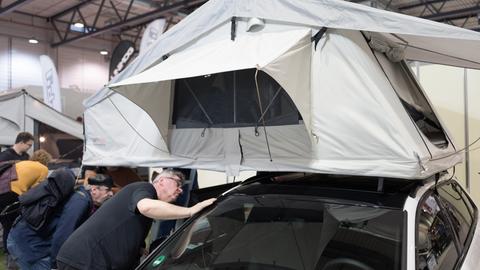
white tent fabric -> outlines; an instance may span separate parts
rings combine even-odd
[[[167,59],[160,65],[155,66],[139,74],[126,79],[120,83],[112,84],[111,87],[145,83],[153,81],[165,81],[180,78],[194,77],[216,73],[243,69],[254,68],[262,69],[289,50],[302,40],[304,44],[310,44],[311,33],[310,28],[290,31],[260,34],[256,35],[248,34],[239,37],[234,41],[228,39],[224,39],[187,50],[176,53]]]
[[[378,65],[377,60],[359,32],[351,31],[333,31],[326,38],[322,39],[318,45],[319,50],[315,52],[312,61],[312,88],[318,91],[312,91],[312,110],[316,112],[312,122],[312,132],[318,142],[314,148],[318,166],[328,160],[332,169],[343,170],[353,170],[357,168],[361,171],[366,168],[366,162],[380,166],[371,168],[374,175],[377,170],[383,171],[395,167],[399,175],[407,175],[415,170],[419,175],[441,170],[440,168],[449,168],[461,160],[459,155],[453,155],[428,166],[428,171],[421,173],[423,164],[428,162],[432,158],[431,154],[437,157],[450,156],[455,150],[453,143],[444,149],[433,146],[429,141],[413,124],[397,96],[396,92],[404,91],[397,81],[386,77],[382,66]]]
[[[403,49],[407,59],[418,59],[460,66],[480,68],[480,59],[473,52],[480,49],[480,35],[471,31],[341,1],[235,0],[218,1],[212,0],[160,37],[150,50],[138,58],[123,72],[111,82],[112,89],[102,89],[85,103],[86,150],[84,157],[84,164],[108,165],[187,167],[223,171],[235,176],[241,170],[298,171],[408,178],[415,179],[424,178],[453,166],[462,160],[448,134],[444,133],[445,145],[439,146],[417,126],[402,102],[412,102],[425,95],[416,83],[411,82],[409,71],[401,68],[402,63],[393,63],[384,55],[374,51],[368,45],[369,33],[360,31],[376,32],[388,46]],[[173,104],[176,81],[187,78],[239,70],[255,68],[268,74],[285,89],[303,118],[298,124],[268,126],[264,128],[235,126],[228,128],[178,128],[172,124]],[[246,32],[247,20],[252,17],[267,19],[264,28],[256,33]],[[325,26],[330,28],[319,42],[310,42],[310,37]],[[427,99],[413,106],[429,108]],[[236,17],[236,32],[232,33],[232,17]],[[397,75],[401,71],[408,75]]]
[[[311,29],[306,29],[295,30],[254,35],[243,35],[234,41],[226,39],[210,43],[206,45],[183,51],[173,55],[160,64],[137,75],[116,84],[112,84],[111,87],[117,87],[135,85],[155,81],[167,81],[181,78],[185,78],[243,69],[254,68],[265,71],[279,82],[290,95],[299,108],[304,120],[309,128],[310,118],[309,95],[303,95],[299,93],[308,93],[309,85],[309,66],[302,61],[299,62],[295,59],[307,59],[311,49],[310,47]],[[159,127],[165,139],[168,127]],[[308,56],[299,58],[299,53]],[[297,72],[289,72],[291,68]],[[116,91],[121,92],[124,87]],[[131,91],[127,87],[125,91]]]
[[[118,82],[142,71],[160,61],[162,57],[176,50],[210,34],[214,29],[219,28],[228,23],[233,16],[243,20],[253,17],[263,18],[279,24],[283,27],[290,25],[301,25],[317,29],[323,27],[341,29],[349,29],[381,33],[394,43],[406,48],[406,59],[471,68],[480,68],[480,56],[476,53],[480,48],[480,33],[444,24],[348,2],[336,0],[210,0],[160,37],[145,54],[137,58],[120,74],[111,81]],[[94,104],[105,96],[107,88],[86,102],[87,107]],[[224,34],[228,35],[230,28]]]
[[[61,88],[62,114],[71,118],[75,119],[78,117],[82,117],[84,110],[83,101],[91,95],[90,93],[83,92],[79,89],[74,87],[75,88]],[[38,85],[23,85],[23,86],[6,90],[7,91],[1,91],[0,94],[4,93],[24,90],[30,95],[38,100],[43,102],[43,87]]]
[[[2,131],[0,135],[0,145],[13,145],[17,134],[22,131],[26,131],[34,133],[34,121],[38,121],[83,140],[83,129],[82,124],[58,112],[42,102],[30,95],[26,91],[20,90],[3,93],[0,96],[0,127]]]

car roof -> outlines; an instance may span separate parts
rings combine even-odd
[[[309,197],[313,197],[330,202],[373,206],[389,208],[402,209],[408,196],[414,197],[417,190],[426,183],[433,181],[432,178],[421,180],[411,180],[391,178],[319,174],[309,173],[271,173],[260,173],[256,176],[245,181],[224,195],[242,194],[247,195],[287,195]]]

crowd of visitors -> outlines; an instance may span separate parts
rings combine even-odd
[[[130,180],[125,177],[131,175],[120,170],[91,167],[85,167],[77,177],[71,169],[60,168],[49,173],[48,164],[52,158],[45,150],[34,151],[30,158],[28,153],[34,142],[34,137],[29,132],[20,132],[17,137],[13,146],[0,153],[0,219],[3,229],[3,248],[7,256],[7,269],[37,270],[64,269],[133,269],[147,250],[145,240],[149,232],[153,220],[171,220],[190,217],[213,203],[215,199],[205,200],[191,207],[183,207],[172,204],[183,191],[182,188],[185,177],[182,172],[172,169],[165,169],[155,176],[152,182],[146,182],[134,177]],[[113,179],[121,179],[118,185]]]

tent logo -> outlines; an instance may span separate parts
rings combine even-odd
[[[112,56],[112,58],[110,64],[110,69],[109,76],[110,80],[124,69],[132,57],[135,52],[135,47],[132,41],[122,40],[117,46],[114,50]]]
[[[52,61],[49,56],[45,55],[40,55],[40,61],[42,73],[43,95],[43,102],[56,110],[61,112],[62,107],[60,97],[61,99],[59,83],[57,73],[54,65]]]
[[[157,19],[150,23],[145,30],[142,38],[140,44],[139,54],[145,53],[151,46],[159,37],[163,32],[165,28],[166,23],[166,19]]]
[[[113,72],[113,76],[112,77],[117,75],[120,71],[122,71],[125,66],[131,57],[134,52],[135,51],[133,47],[129,47],[127,51],[123,56],[120,61],[117,65]]]
[[[151,44],[155,41],[156,41],[159,35],[160,34],[161,34],[159,30],[154,28],[153,28],[148,32],[149,40],[147,42],[146,46],[149,47],[150,47]]]
[[[49,69],[45,74],[45,79],[46,97],[47,99],[45,100],[47,104],[52,104],[54,103],[55,95],[53,88],[53,79],[54,81],[53,74],[54,74],[52,69]]]

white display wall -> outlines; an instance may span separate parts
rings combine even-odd
[[[8,37],[0,36],[0,91],[4,89],[6,89],[10,88],[9,83],[10,58],[9,53],[9,41]]]
[[[97,51],[81,50],[76,48],[60,47],[58,50],[58,59],[59,79],[62,88],[73,88],[80,89],[85,92],[91,92],[101,89],[108,81],[108,64],[103,57]]]
[[[47,53],[47,45],[43,43],[35,44],[31,44],[24,40],[15,38],[11,38],[11,46],[10,80],[11,87],[14,88],[22,87],[24,85],[42,85],[41,69],[40,67],[39,56]]]
[[[480,203],[480,141],[472,145],[471,144],[480,137],[480,102],[480,71],[437,65],[421,64],[416,70],[421,83],[431,101],[453,137],[459,150],[461,150],[469,146],[468,161],[468,169],[466,162],[457,166],[455,172],[456,176],[462,181],[464,186],[467,186],[467,170],[468,170],[469,186],[470,192],[476,201]],[[468,123],[465,122],[466,109],[467,107]],[[465,108],[465,95],[467,104]],[[468,128],[468,136],[465,135]],[[467,159],[467,153],[464,158]]]
[[[77,89],[83,92],[93,93],[103,87],[108,81],[109,58],[99,54],[100,49],[106,49],[111,52],[117,41],[94,37],[65,44],[55,48],[49,47],[56,34],[45,20],[33,18],[19,14],[10,17],[0,18],[0,91],[22,87],[27,85],[42,86],[39,56],[43,54],[48,55],[55,65],[58,73],[61,88]],[[28,37],[34,37],[39,40],[38,44],[28,44]]]

